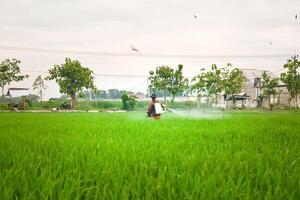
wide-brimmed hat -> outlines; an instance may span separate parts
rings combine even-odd
[[[152,93],[150,97],[152,98],[156,98],[156,94],[154,93]]]

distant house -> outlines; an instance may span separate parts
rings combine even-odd
[[[140,92],[138,92],[137,94],[136,92],[136,97],[137,95],[138,99],[142,100],[146,99],[146,95]]]
[[[7,95],[5,95],[11,98],[26,96],[30,95],[29,94],[29,88],[8,88]]]
[[[246,93],[249,97],[245,103],[247,108],[248,107],[257,107],[259,103],[259,96],[263,95],[263,92],[261,88],[261,77],[264,70],[250,69],[242,69],[244,75],[246,79],[243,86],[242,91],[244,93]],[[280,106],[288,106],[290,103],[290,96],[286,85],[280,81],[278,86],[276,88],[277,94],[273,97],[272,95],[271,99],[271,103],[276,104]],[[265,98],[263,102],[263,107],[268,107],[268,100]],[[275,74],[270,73],[272,77],[275,77]]]

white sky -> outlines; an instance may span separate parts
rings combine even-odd
[[[208,68],[212,63],[223,64],[230,62],[235,66],[243,68],[252,68],[276,70],[282,67],[289,55],[300,52],[300,0],[294,0],[212,0],[208,1],[196,0],[122,0],[91,0],[87,1],[79,0],[0,0],[0,60],[7,58],[16,58],[22,61],[21,68],[28,70],[46,71],[55,64],[63,64],[65,56],[78,60],[98,74],[126,74],[147,75],[149,71],[160,65],[165,64],[175,67],[180,63],[184,65],[184,73],[189,76],[197,74],[202,67]],[[99,89],[118,88],[145,92],[147,84],[146,78],[132,78],[106,77],[96,76],[96,84]],[[131,54],[134,56],[112,56],[24,51],[8,50],[3,46],[12,46],[28,48],[33,48],[120,53]],[[34,78],[41,73],[27,72],[32,77],[25,81],[11,85],[16,86],[31,87]],[[57,85],[52,82],[48,83],[47,97],[59,95]],[[138,55],[130,49],[130,42],[141,51],[142,55]],[[150,54],[161,55],[179,55],[170,57],[166,56],[153,57],[145,56]],[[181,55],[201,55],[201,57],[185,57]],[[264,56],[262,55],[282,55],[276,57]],[[239,57],[235,55],[244,55],[253,57]],[[295,20],[296,12],[299,17]],[[197,21],[193,16],[197,14]]]

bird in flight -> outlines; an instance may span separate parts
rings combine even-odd
[[[137,48],[135,48],[131,43],[130,46],[132,51],[136,51],[137,53],[141,54]]]

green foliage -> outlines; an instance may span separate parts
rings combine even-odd
[[[9,110],[9,107],[7,103],[0,103],[0,110]]]
[[[290,94],[292,99],[294,99],[296,107],[297,105],[297,96],[300,95],[300,74],[298,70],[300,69],[300,64],[299,57],[297,54],[290,59],[288,59],[286,64],[284,64],[284,68],[288,69],[287,70],[287,72],[281,74],[281,79],[287,86],[287,88]]]
[[[184,78],[182,71],[183,67],[184,66],[180,64],[179,66],[178,64],[178,69],[175,71],[174,72],[173,76],[171,80],[170,87],[169,85],[168,90],[172,96],[172,102],[174,101],[175,95],[188,89],[188,86],[189,82],[187,78]]]
[[[223,89],[223,73],[225,69],[223,68],[218,69],[217,65],[213,64],[211,67],[211,71],[208,71],[206,74],[206,89],[208,94],[211,95],[217,96]],[[216,101],[217,104],[217,99],[215,99]]]
[[[176,95],[177,94],[184,91],[188,88],[188,79],[184,77],[182,72],[183,66],[184,65],[179,64],[177,70],[174,70],[174,69],[167,66],[163,66],[157,67],[155,71],[150,71],[149,73],[150,89],[153,91],[157,91],[162,90],[164,93],[164,101],[166,104],[166,98],[168,91],[172,96],[172,102],[173,102]]]
[[[191,88],[192,92],[196,92],[197,94],[197,96],[201,96],[203,94],[207,91],[206,86],[206,73],[203,71],[206,69],[201,69],[201,73],[196,76],[192,79],[192,83]]]
[[[263,89],[263,94],[268,97],[269,101],[269,105],[271,110],[273,106],[272,104],[271,106],[271,95],[275,96],[277,94],[276,87],[277,87],[279,82],[279,78],[276,77],[272,78],[270,74],[266,71],[264,71],[261,78],[262,80],[261,85]]]
[[[47,87],[44,82],[44,80],[40,74],[35,80],[33,83],[33,90],[37,90],[40,96],[40,101],[44,100],[43,99],[43,90],[47,89]]]
[[[209,95],[213,95],[215,98],[215,105],[217,105],[217,96],[224,88],[224,73],[225,69],[224,68],[220,68],[220,69],[214,64],[213,64],[210,71],[205,72],[204,68],[203,70],[202,68],[201,73],[192,79],[192,86],[192,90],[197,92],[198,97],[202,95],[200,94],[205,92],[205,93]]]
[[[94,82],[93,71],[86,67],[83,67],[79,61],[75,60],[71,60],[70,58],[66,58],[64,64],[58,65],[54,65],[54,67],[53,68],[49,70],[49,75],[46,80],[55,80],[58,84],[60,87],[60,92],[66,94],[71,95],[72,101],[72,108],[75,109],[76,107],[75,93],[80,92],[85,88],[88,89],[90,88],[94,90],[96,89]]]
[[[122,102],[123,106],[124,111],[125,110],[129,110],[129,103],[128,102],[129,98],[127,93],[123,93],[123,95],[121,97]]]
[[[137,102],[138,97],[137,97],[134,95],[128,95],[125,91],[125,94],[124,92],[121,98],[123,106],[123,109],[126,110],[134,110],[135,106]]]
[[[146,120],[144,113],[129,113],[0,113],[0,199],[145,199],[296,199],[300,196],[299,183],[300,178],[299,167],[300,116],[298,112],[265,113],[255,112],[248,113],[244,112],[227,113],[220,119],[188,119],[177,117],[173,115],[163,115],[161,121]]]
[[[13,82],[17,82],[29,77],[28,75],[23,75],[19,74],[21,73],[19,65],[21,63],[20,60],[15,59],[9,60],[11,59],[6,59],[0,63],[0,86],[2,89],[2,98],[4,101],[4,88],[5,86],[10,84]]]
[[[109,89],[108,92],[108,97],[112,99],[120,99],[123,93],[122,93],[117,89]]]
[[[97,90],[96,94],[95,95],[96,98],[101,99],[99,98],[103,99],[106,99],[108,96],[107,92],[104,90]]]
[[[171,85],[174,75],[174,69],[171,68],[163,65],[164,66],[157,67],[155,71],[150,71],[149,73],[150,89],[154,91],[157,90],[163,90],[164,92],[164,101],[166,104],[166,94]]]
[[[234,101],[233,96],[233,95],[241,92],[245,78],[243,75],[243,73],[240,69],[236,68],[234,68],[234,69],[230,71],[227,68],[226,71],[224,73],[223,81],[223,85],[227,100],[231,100],[230,99]],[[233,66],[231,64],[227,64],[228,68],[229,67]]]
[[[229,98],[229,99],[233,99],[233,94],[239,93],[241,90],[243,85],[244,79],[243,72],[237,68],[235,68],[231,71],[227,68],[219,68],[215,65],[211,65],[211,71],[207,71],[206,73],[204,68],[202,68],[200,73],[192,79],[192,83],[191,88],[192,92],[196,92],[198,97],[198,104],[200,100],[200,98],[203,94],[214,95],[215,97],[215,104],[217,104],[217,96],[220,92],[224,91],[225,93]],[[230,67],[232,66],[229,62],[226,67]]]

